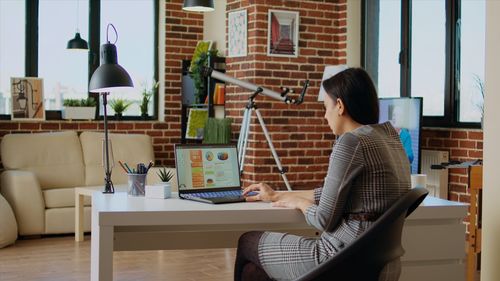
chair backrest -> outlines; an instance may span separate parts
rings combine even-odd
[[[393,261],[397,261],[404,254],[404,250],[401,244],[402,231],[405,218],[411,214],[420,204],[428,194],[427,190],[423,188],[414,188],[397,200],[394,205],[387,210],[376,222],[353,242],[323,263],[304,275],[295,280],[297,281],[318,280],[367,281],[377,281],[382,270],[386,265]],[[400,276],[398,271],[395,281]]]

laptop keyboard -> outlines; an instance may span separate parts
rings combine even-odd
[[[209,192],[205,192],[193,193],[185,194],[183,195],[187,198],[195,197],[200,198],[214,198],[241,197],[242,195],[242,191],[240,190],[231,190],[229,191],[223,191]]]

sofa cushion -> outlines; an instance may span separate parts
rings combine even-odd
[[[112,157],[114,165],[112,172],[112,180],[114,184],[127,184],[127,176],[118,163],[120,161],[128,163],[131,168],[140,163],[148,164],[152,159],[154,162],[154,152],[151,137],[143,134],[110,134]],[[99,132],[84,132],[80,135],[80,139],[82,147],[85,170],[85,185],[90,186],[103,185],[104,181],[103,154],[103,144],[104,134]]]
[[[47,209],[52,208],[75,207],[75,188],[59,188],[57,189],[49,189],[43,190],[43,194],[45,202],[45,206]],[[84,196],[84,206],[91,206],[91,196]]]
[[[0,249],[15,242],[17,238],[18,230],[17,223],[13,212],[9,204],[5,198],[0,194]]]
[[[70,131],[63,132],[18,134],[10,134],[3,137],[1,144],[1,155],[3,167],[8,170],[23,170],[33,172],[36,176],[42,189],[50,188],[71,187],[84,185],[84,171],[82,151],[79,139],[76,132]]]

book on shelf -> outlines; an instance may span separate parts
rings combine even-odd
[[[225,84],[223,83],[216,83],[215,86],[213,97],[213,104],[216,105],[224,105],[225,103]],[[205,104],[208,104],[208,99],[209,97],[208,94],[205,100]]]

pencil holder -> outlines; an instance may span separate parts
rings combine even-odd
[[[127,174],[128,176],[128,195],[133,196],[145,196],[145,192],[146,178],[147,174]]]

